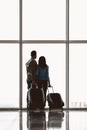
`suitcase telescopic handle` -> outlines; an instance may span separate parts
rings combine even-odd
[[[53,94],[54,92],[54,90],[52,85],[50,88],[52,88]],[[49,86],[48,88],[48,92],[49,94]]]

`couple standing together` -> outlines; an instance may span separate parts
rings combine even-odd
[[[46,100],[46,97],[47,87],[51,87],[50,83],[49,74],[49,67],[46,63],[46,58],[44,56],[40,56],[38,61],[38,65],[36,61],[37,60],[35,60],[37,56],[37,52],[34,50],[32,51],[31,52],[31,58],[26,64],[27,75],[27,79],[28,89],[32,87],[34,87],[38,86],[38,88],[43,88],[45,98]]]

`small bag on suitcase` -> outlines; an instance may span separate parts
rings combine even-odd
[[[64,103],[60,94],[61,93],[54,93],[53,87],[52,86],[53,93],[49,93],[49,89],[48,92],[47,99],[49,108],[51,109],[55,109],[59,108],[62,109],[64,105]]]
[[[38,88],[31,88],[28,90],[27,97],[27,105],[28,109],[32,109],[30,110],[35,109],[39,109],[37,108],[42,109],[44,108],[44,93],[42,89]]]

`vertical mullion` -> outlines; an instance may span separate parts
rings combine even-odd
[[[69,4],[69,0],[66,0],[66,108],[69,110]],[[66,115],[67,113],[66,118],[66,130],[69,130],[69,111],[67,112]]]
[[[66,0],[66,108],[70,109],[69,108],[69,0]]]
[[[23,126],[22,115],[22,111],[20,109],[19,114],[19,130],[23,130]]]
[[[19,0],[19,56],[20,60],[19,63],[20,61],[19,66],[19,72],[20,70],[19,75],[20,73],[19,77],[20,81],[19,84],[20,82],[19,89],[19,108],[22,109],[22,0]]]

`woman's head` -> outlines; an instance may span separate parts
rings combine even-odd
[[[46,60],[44,56],[40,56],[42,57],[39,57],[39,66],[41,67],[45,67],[46,65]]]

